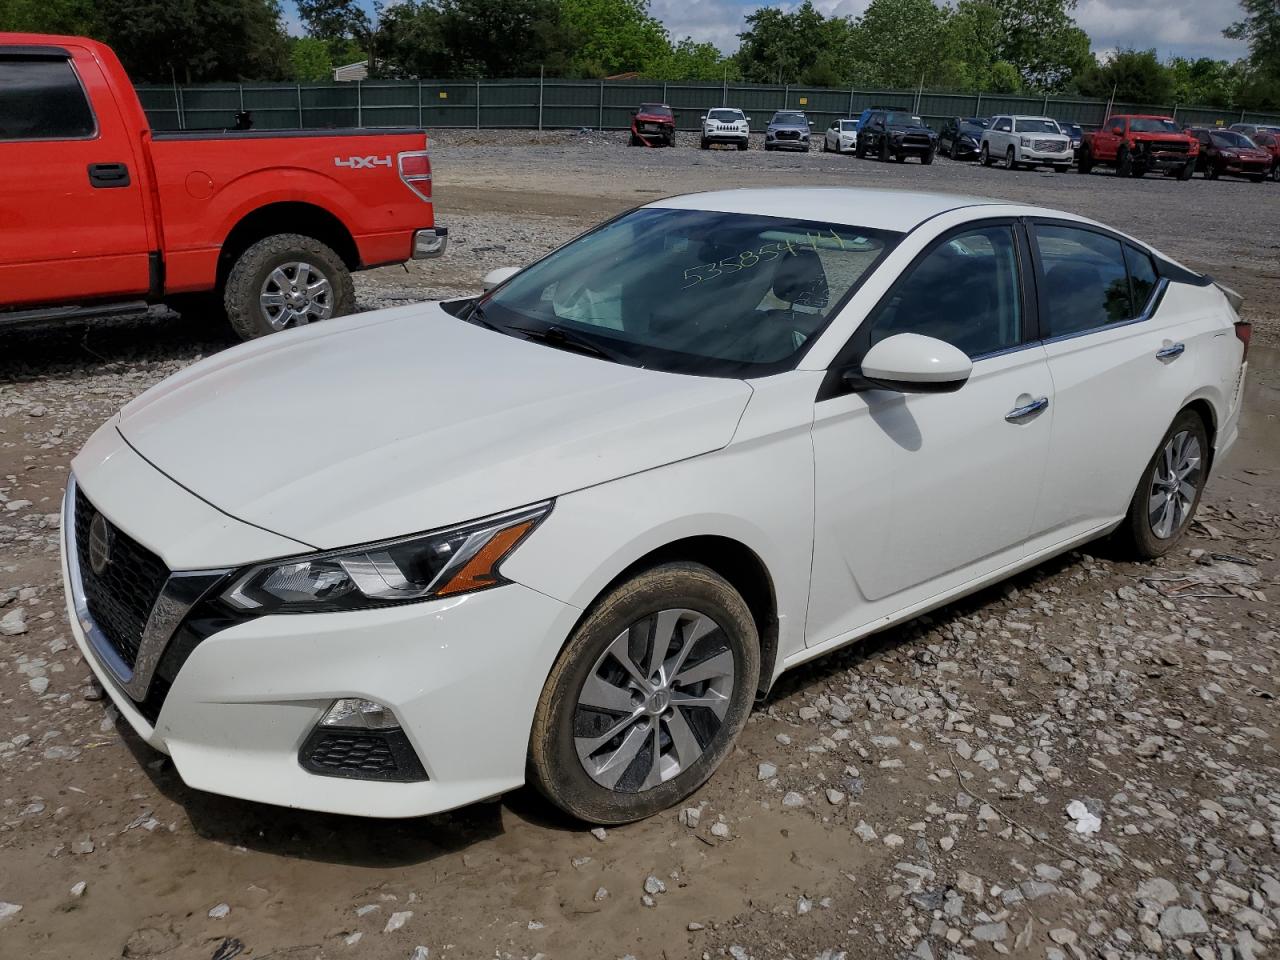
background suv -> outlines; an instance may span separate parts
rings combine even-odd
[[[740,151],[748,148],[750,118],[739,109],[733,108],[713,108],[701,117],[702,131],[700,145],[701,149],[709,149],[712,144],[719,143],[736,145]]]
[[[923,164],[931,164],[937,148],[937,135],[928,127],[924,125],[920,117],[905,111],[888,110],[884,111],[873,111],[864,127],[859,132],[856,147],[856,155],[860,158],[872,153],[885,162],[891,157],[904,163],[908,156],[918,157]]]
[[[809,141],[812,123],[802,111],[787,111],[777,111],[771,119],[766,131],[765,150],[784,149],[801,150],[808,152],[810,148]]]
[[[980,150],[980,160],[984,166],[989,166],[997,158],[1003,159],[1006,169],[1015,169],[1020,165],[1031,166],[1050,166],[1059,171],[1070,170],[1074,155],[1070,138],[1063,134],[1056,121],[1046,117],[1012,116],[994,116],[991,127],[983,132]]]

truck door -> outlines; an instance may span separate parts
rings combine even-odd
[[[150,236],[143,199],[144,175],[134,148],[137,135],[127,129],[105,75],[88,50],[43,46],[0,45],[0,208],[0,306],[33,306],[141,296],[150,289]]]

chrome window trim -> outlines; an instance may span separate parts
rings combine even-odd
[[[95,656],[127,694],[136,701],[144,701],[156,668],[173,634],[192,607],[206,591],[210,577],[222,578],[231,572],[229,568],[193,571],[172,571],[151,609],[142,637],[133,669],[125,663],[89,613],[83,582],[75,533],[75,495],[77,487],[75,476],[70,475],[64,496],[62,519],[68,581],[75,616]],[[196,578],[204,580],[202,588],[194,592],[191,588]]]

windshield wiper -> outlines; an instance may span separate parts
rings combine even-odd
[[[544,328],[537,328],[508,324],[499,329],[517,332],[529,339],[536,340],[557,348],[565,349],[595,356],[616,362],[625,363],[629,361],[621,353],[602,346],[593,338],[581,335],[556,325],[551,325]]]
[[[500,327],[485,318],[484,308],[478,302],[474,302],[464,319],[488,329],[501,331]]]

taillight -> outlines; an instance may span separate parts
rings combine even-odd
[[[423,200],[431,202],[431,173],[429,157],[427,151],[415,151],[398,153],[398,167],[401,180]]]
[[[1236,336],[1241,342],[1243,346],[1242,363],[1247,360],[1247,355],[1251,338],[1252,326],[1251,322],[1241,320],[1234,323],[1234,327]]]

